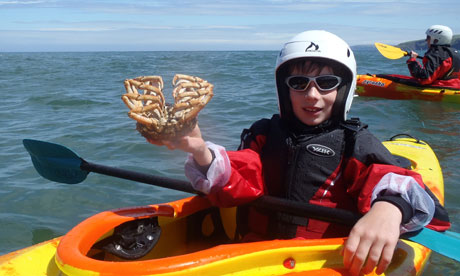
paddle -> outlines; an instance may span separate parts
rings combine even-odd
[[[76,184],[85,180],[89,172],[94,172],[162,187],[200,195],[202,193],[195,191],[189,182],[126,170],[87,162],[70,149],[61,145],[42,141],[28,139],[24,139],[23,144],[30,155],[34,166],[38,173],[47,179],[57,182],[71,184]],[[349,211],[341,209],[336,209],[315,205],[290,201],[280,198],[269,196],[262,196],[251,204],[271,210],[280,211],[303,216],[307,215],[311,218],[352,226],[361,216]],[[425,228],[418,232],[402,237],[423,245],[438,253],[460,262],[460,253],[457,249],[460,248],[460,237],[458,233],[446,231],[446,234],[441,233]]]
[[[385,57],[389,59],[398,59],[411,54],[406,51],[403,51],[402,49],[389,45],[388,45],[381,43],[376,42],[375,45],[375,46],[380,53]],[[416,57],[422,59],[422,57],[418,56]]]
[[[85,180],[89,172],[93,172],[111,176],[135,181],[162,187],[195,194],[202,195],[199,191],[194,190],[189,182],[137,172],[102,165],[88,162],[83,159],[70,149],[61,145],[38,140],[24,139],[23,142],[24,146],[30,155],[35,168],[40,175],[49,180],[61,183],[72,184],[76,184]],[[262,208],[273,209],[303,215],[306,213],[312,213],[312,218],[326,220],[332,222],[344,224],[352,226],[361,217],[358,215],[343,209],[333,209],[315,205],[308,205],[289,201],[269,196],[265,196],[253,203]]]

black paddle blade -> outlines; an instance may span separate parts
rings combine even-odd
[[[61,145],[37,140],[25,139],[23,141],[24,146],[30,155],[34,166],[38,173],[43,177],[49,180],[61,183],[72,184],[79,183],[86,179],[89,172],[81,169],[80,167],[82,160],[78,155],[71,150]]]

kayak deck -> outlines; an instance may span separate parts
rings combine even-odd
[[[98,254],[93,248],[84,255],[77,247],[87,241],[82,230],[86,223],[99,224],[110,224],[119,219],[144,217],[146,213],[128,208],[120,210],[124,214],[110,211],[89,218],[70,231],[66,236],[28,248],[0,260],[0,275],[194,275],[198,273],[206,275],[289,275],[303,274],[314,275],[346,275],[340,252],[345,238],[309,240],[276,240],[242,244],[236,243],[215,245],[209,228],[217,229],[205,215],[200,236],[205,242],[197,240],[193,243],[186,243],[186,228],[182,228],[191,217],[177,217],[173,220],[167,218],[161,223],[164,232],[169,231],[151,252],[141,259],[134,261],[127,261],[109,254],[104,257],[104,261],[91,258]],[[429,255],[429,250],[418,244],[402,240],[398,245],[392,264],[384,275],[419,275]],[[217,208],[208,209],[206,200],[197,196],[170,203],[179,207],[175,212],[192,202],[194,208],[205,208],[207,214],[212,214]],[[71,238],[77,232],[80,236]],[[224,233],[213,232],[220,235]],[[60,245],[55,252],[60,240]]]
[[[83,221],[62,237],[21,250],[0,257],[0,275],[172,275],[289,275],[346,275],[340,252],[346,238],[339,238],[308,240],[275,240],[246,243],[236,242],[236,208],[214,208],[205,197],[194,196],[169,203],[118,209],[97,214]],[[116,227],[155,217],[161,229],[161,236],[151,251],[143,257],[133,260],[126,260],[95,247],[95,244],[115,236]],[[399,137],[383,143],[392,153],[409,159],[412,169],[422,174],[424,180],[442,203],[444,190],[441,168],[431,148],[425,143],[409,137]],[[420,275],[431,252],[427,247],[402,239],[398,244],[392,263],[384,275]]]
[[[59,275],[60,271],[54,260],[55,254],[61,237],[59,237],[54,239],[47,241],[1,256],[0,257],[0,275],[7,275],[11,276],[18,275]]]

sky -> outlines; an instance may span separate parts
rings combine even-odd
[[[436,24],[447,25],[452,29],[454,34],[460,34],[460,0],[431,1],[423,0],[345,0],[341,1],[313,0],[254,0],[250,1],[210,0],[165,0],[161,1],[129,0],[0,0],[0,52],[69,51],[101,51],[224,50],[280,50],[283,44],[296,34],[306,30],[315,29],[327,30],[341,37],[352,46],[372,44],[378,42],[395,45],[401,42],[424,39],[427,27]]]

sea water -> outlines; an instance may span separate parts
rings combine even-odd
[[[123,84],[124,79],[145,75],[161,75],[164,79],[167,102],[171,102],[171,80],[176,73],[198,76],[214,84],[214,97],[198,116],[203,137],[232,150],[238,146],[241,131],[257,119],[270,116],[278,111],[274,78],[274,69],[277,51],[216,51],[212,52],[110,52],[0,53],[0,255],[62,235],[84,219],[101,211],[122,207],[160,203],[180,199],[190,194],[92,173],[82,183],[73,185],[55,183],[41,177],[33,168],[30,157],[21,142],[26,138],[43,140],[61,144],[70,148],[87,161],[95,163],[185,180],[183,173],[184,153],[148,144],[135,129],[135,122],[127,116],[127,109],[120,97],[125,92]],[[349,117],[359,117],[379,139],[384,140],[401,133],[406,133],[428,142],[433,148],[442,166],[445,183],[446,206],[453,224],[452,231],[460,232],[460,172],[457,167],[460,162],[460,105],[425,101],[403,101],[355,97]],[[405,59],[387,60],[371,47],[354,48],[359,74],[374,73],[407,74]],[[433,253],[424,275],[454,275],[460,268],[460,264],[438,254]]]

